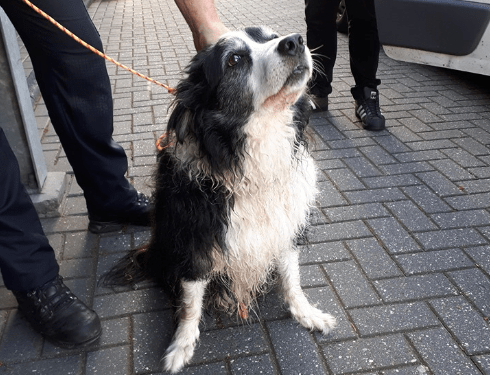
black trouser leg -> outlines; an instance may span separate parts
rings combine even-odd
[[[357,86],[363,87],[367,86],[376,87],[380,82],[376,77],[380,47],[374,5],[374,0],[345,0],[346,9],[349,22],[349,49],[351,70]],[[307,45],[315,55],[314,59],[324,67],[326,76],[316,75],[313,83],[318,86],[327,87],[327,92],[331,92],[330,82],[332,82],[332,74],[337,52],[337,44],[336,17],[339,0],[305,0],[305,11],[307,27]]]
[[[0,267],[5,285],[8,289],[21,291],[34,289],[55,278],[59,270],[53,250],[45,236],[35,209],[24,187],[21,183],[18,163],[9,145],[2,129],[0,127],[0,161],[1,165],[0,190]]]
[[[111,88],[104,60],[70,38],[32,10],[20,0],[0,0],[0,5],[9,17],[22,39],[30,55],[36,77],[53,125],[59,137],[77,180],[84,192],[89,212],[122,211],[136,199],[136,193],[125,177],[128,165],[126,155],[122,147],[112,141],[113,125],[113,114]],[[32,2],[88,43],[102,51],[102,45],[100,37],[87,12],[82,0],[32,0]]]

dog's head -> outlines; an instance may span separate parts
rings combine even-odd
[[[178,143],[183,143],[190,140],[199,144],[198,148],[208,160],[213,170],[220,172],[236,165],[244,139],[243,126],[253,113],[285,112],[292,108],[296,120],[304,121],[308,117],[300,115],[309,110],[308,100],[301,99],[312,73],[312,57],[300,34],[294,34],[281,37],[268,28],[262,27],[252,27],[227,33],[215,44],[206,48],[195,56],[187,68],[187,78],[180,82],[177,87],[174,107],[168,126],[168,131],[174,131]]]

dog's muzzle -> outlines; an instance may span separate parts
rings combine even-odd
[[[300,34],[293,34],[284,38],[278,45],[278,50],[281,55],[297,56],[305,52],[305,48],[303,39]]]

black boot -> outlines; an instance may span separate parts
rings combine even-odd
[[[358,88],[360,87],[355,87],[350,90],[355,100],[355,115],[362,121],[364,129],[374,131],[380,131],[385,129],[385,118],[381,113],[379,105],[379,93],[377,89],[368,87]]]
[[[57,276],[55,279],[45,284],[39,288],[28,292],[12,291],[19,304],[18,309],[26,318],[34,329],[55,345],[65,348],[73,348],[79,346],[86,346],[96,341],[101,336],[101,324],[97,314],[76,297],[64,283],[61,276]]]
[[[132,203],[130,207],[124,211],[116,213],[112,213],[89,212],[89,231],[96,234],[111,232],[120,230],[125,225],[149,226],[151,221],[150,218],[152,206],[148,197],[142,193],[138,192],[136,200]]]

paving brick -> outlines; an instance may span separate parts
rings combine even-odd
[[[404,199],[405,197],[398,188],[384,188],[380,189],[369,189],[361,191],[356,191],[344,192],[344,194],[351,204],[377,203],[386,202]]]
[[[94,260],[93,258],[83,258],[79,259],[64,260],[59,262],[60,268],[60,273],[63,277],[68,278],[80,278],[85,277],[93,272]]]
[[[410,201],[397,201],[399,202],[386,203],[386,207],[391,210],[394,214],[403,224],[410,231],[417,231],[430,230],[437,229],[436,225],[426,217],[422,211],[414,204]]]
[[[431,372],[435,375],[444,375],[448,374],[461,375],[482,375],[475,366],[463,353],[452,339],[450,335],[443,328],[436,328],[434,329],[407,334],[418,353],[422,356],[423,360],[429,365]]]
[[[300,277],[302,287],[311,287],[322,286],[327,285],[327,281],[320,266],[318,265],[309,265],[305,266],[300,266]]]
[[[464,189],[468,194],[475,193],[489,192],[490,190],[490,179],[480,179],[478,180],[466,181],[462,184],[461,184]]]
[[[366,147],[361,147],[360,150],[374,165],[389,164],[396,162],[395,158],[387,152],[380,146],[368,146]]]
[[[429,298],[448,295],[456,295],[458,292],[446,277],[442,274],[431,274],[427,275],[393,278],[374,281],[373,284],[380,295],[385,302],[395,302],[406,301]]]
[[[413,374],[420,375],[427,375],[429,374],[429,370],[426,366],[422,365],[417,365],[419,366],[413,366],[398,368],[390,370],[386,370],[381,373],[384,375],[415,375]]]
[[[466,253],[474,260],[479,267],[483,269],[489,274],[490,274],[490,246],[479,246],[481,247],[477,247],[466,249]]]
[[[301,246],[299,249],[299,256],[300,264],[316,263],[320,263],[338,260],[346,260],[350,258],[350,255],[345,248],[341,241],[334,242],[313,244],[305,246]]]
[[[117,235],[112,235],[100,238],[99,247],[99,252],[104,253],[119,252],[129,250],[132,248],[131,239],[131,234],[115,234]]]
[[[281,374],[286,375],[305,373],[313,375],[325,374],[315,343],[307,330],[294,321],[290,320],[282,321],[268,322],[267,325],[276,357],[280,368]]]
[[[260,355],[242,358],[232,359],[231,362],[231,369],[233,375],[265,374],[274,374],[274,369],[269,355],[265,354],[264,355]]]
[[[63,259],[67,260],[69,259],[90,257],[92,255],[97,243],[97,236],[94,235],[88,232],[82,232],[78,233],[67,233],[65,236],[65,242],[63,254]]]
[[[369,279],[373,279],[394,276],[399,276],[402,274],[400,270],[383,248],[379,244],[375,239],[370,238],[368,239],[364,239],[347,241],[348,246],[354,255]]]
[[[214,363],[197,366],[189,366],[184,368],[179,374],[184,375],[227,375],[228,373],[226,369],[226,365],[222,362],[217,362],[219,363]],[[161,375],[167,374],[169,373],[161,373]]]
[[[467,270],[457,271],[449,273],[449,275],[460,289],[463,291],[463,295],[469,298],[482,314],[487,317],[490,317],[490,281],[486,275],[479,269],[471,269]]]
[[[382,173],[367,159],[363,157],[359,157],[355,158],[347,158],[343,160],[351,169],[355,175],[361,178],[365,177],[380,176]]]
[[[393,218],[379,218],[368,220],[368,224],[373,230],[377,238],[382,241],[391,254],[396,254],[420,250],[417,244],[404,228]]]
[[[375,141],[389,153],[394,153],[407,152],[411,150],[403,143],[399,141],[399,140],[392,136],[384,136],[380,137],[376,137]]]
[[[83,364],[83,356],[80,354],[76,354],[71,356],[60,358],[47,359],[38,361],[20,363],[9,365],[7,374],[11,375],[41,374],[52,374],[75,375],[82,374]]]
[[[382,165],[379,168],[387,175],[410,174],[429,171],[434,170],[427,162],[423,161],[416,161],[412,162],[399,163]]]
[[[418,173],[415,175],[419,178],[435,192],[439,196],[443,197],[445,196],[462,194],[457,185],[456,185],[444,176],[439,172],[426,172],[424,173]]]
[[[412,274],[432,272],[448,271],[449,270],[473,266],[473,262],[459,249],[449,249],[447,250],[433,251],[399,255],[395,256],[396,261],[407,274]]]
[[[326,208],[322,210],[327,217],[333,222],[337,222],[355,220],[366,219],[387,216],[389,215],[388,211],[379,203],[366,203],[368,204],[352,205],[352,204],[347,206]]]
[[[446,298],[430,301],[433,308],[456,338],[460,345],[464,348],[465,352],[471,355],[487,352],[490,352],[490,329],[487,322],[481,316],[468,302],[464,297],[460,297]]]
[[[451,211],[451,207],[429,189],[425,186],[413,186],[411,187],[406,187],[402,188],[403,192],[409,196],[424,212],[428,214],[440,212],[444,212]]]
[[[490,355],[480,355],[482,356],[477,356],[473,357],[474,361],[481,370],[483,374],[484,375],[490,375]]]
[[[311,228],[308,234],[309,241],[314,242],[318,242],[333,241],[341,239],[356,238],[370,236],[371,234],[368,230],[366,226],[360,221],[352,221],[354,222],[336,223],[324,225],[318,225]]]
[[[485,166],[485,164],[477,158],[466,151],[462,149],[452,149],[448,150],[441,150],[442,154],[443,153],[452,160],[457,163],[463,168],[474,167],[478,167]]]
[[[171,340],[174,330],[173,314],[171,310],[162,311],[143,314],[136,314],[132,317],[133,321],[133,329],[132,333],[133,343],[133,369],[135,373],[139,373],[151,371],[162,371],[161,359]]]
[[[433,250],[457,246],[462,247],[481,245],[489,243],[474,228],[462,228],[460,229],[451,229],[432,231],[428,232],[414,233],[414,237],[419,241],[426,250]]]
[[[346,205],[347,203],[346,201],[337,189],[328,181],[318,182],[318,187],[320,191],[316,198],[318,202],[320,207],[329,207],[333,206]]]
[[[323,266],[328,276],[340,297],[343,303],[347,308],[361,306],[376,304],[381,301],[369,284],[367,280],[357,267],[353,261],[348,261],[346,262],[341,262],[325,264]]]
[[[447,213],[441,213],[430,216],[437,224],[437,225],[443,229],[452,228],[470,227],[484,225],[490,223],[490,213],[485,210],[470,210],[466,211],[462,211]]]
[[[341,191],[356,190],[360,190],[365,189],[365,185],[347,168],[342,169],[326,170],[325,173],[331,178],[334,183]]]
[[[86,375],[90,375],[98,373],[128,375],[132,374],[129,361],[130,355],[130,350],[129,346],[124,346],[118,347],[104,349],[94,352],[87,353]]]
[[[334,127],[329,125],[325,126],[315,126],[315,129],[319,136],[325,141],[341,140],[345,139],[345,136]]]
[[[446,198],[446,202],[452,207],[456,210],[460,210],[477,209],[486,208],[490,207],[490,193],[483,193],[477,194],[468,195],[457,197],[450,197]]]
[[[453,161],[445,159],[447,160],[435,160],[430,162],[435,168],[445,175],[448,179],[452,181],[467,180],[475,179],[475,176],[468,172]]]
[[[361,336],[406,331],[427,327],[435,326],[440,323],[424,302],[415,302],[413,303],[399,304],[387,306],[377,306],[350,310],[350,314]]]
[[[374,177],[368,178],[364,178],[363,181],[369,188],[383,188],[402,186],[418,185],[420,182],[416,177],[410,174],[402,174],[404,175],[384,176]]]
[[[453,142],[465,150],[469,153],[475,156],[482,155],[487,155],[488,153],[488,148],[482,144],[475,140],[471,138],[461,138],[459,139],[453,139]]]
[[[399,365],[410,364],[416,361],[416,358],[410,347],[402,335],[391,335],[388,336],[357,340],[323,345],[324,355],[328,365],[333,374],[354,373],[354,372],[372,370]]]
[[[441,159],[445,158],[445,154],[442,154],[440,150],[428,150],[424,151],[415,151],[400,153],[394,155],[397,160],[402,163],[426,161]]]
[[[169,308],[170,306],[168,299],[161,290],[154,288],[148,289],[120,293],[111,295],[106,295],[95,297],[94,302],[94,310],[96,310],[101,318],[110,318],[135,313],[165,308]]]
[[[2,336],[2,340],[0,344],[0,357],[2,362],[12,362],[39,359],[40,354],[43,341],[42,337],[34,331],[26,320],[22,318],[18,310],[13,310],[9,315]]]

